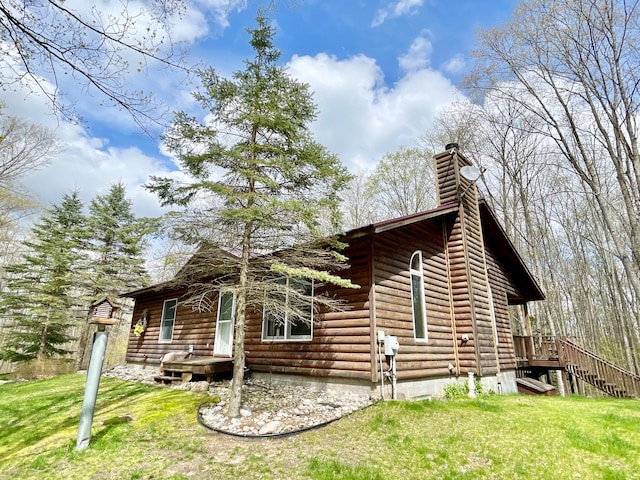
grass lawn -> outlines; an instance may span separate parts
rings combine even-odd
[[[204,395],[104,378],[101,382],[90,447],[82,452],[74,451],[85,378],[76,374],[29,382],[0,385],[0,479],[238,479],[424,479],[640,479],[640,401],[628,400],[508,396],[479,398],[475,400],[400,402],[380,403],[323,428],[284,439],[243,440],[209,432],[197,424],[195,409],[209,398]]]

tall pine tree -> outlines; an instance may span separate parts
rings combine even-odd
[[[157,229],[157,219],[136,217],[132,210],[132,202],[126,196],[126,187],[122,182],[111,185],[108,194],[96,196],[90,203],[88,220],[89,242],[88,247],[91,253],[91,271],[90,288],[91,302],[107,295],[116,296],[124,291],[149,285],[151,280],[144,266],[143,254],[147,237]]]
[[[84,314],[77,290],[79,270],[83,262],[83,246],[86,220],[82,212],[83,206],[76,192],[64,196],[60,204],[51,207],[32,230],[31,241],[23,242],[27,250],[21,262],[6,267],[7,277],[7,288],[0,303],[0,313],[10,318],[14,326],[6,337],[0,355],[3,360],[18,362],[64,355],[70,353],[66,346],[74,339],[70,336],[71,328]]]
[[[175,231],[181,239],[200,247],[199,253],[182,272],[181,282],[188,288],[192,305],[205,309],[214,308],[221,285],[210,282],[213,275],[235,288],[236,302],[233,354],[234,360],[232,391],[227,415],[239,416],[245,361],[245,315],[250,308],[260,312],[265,300],[274,302],[278,299],[301,299],[298,310],[289,303],[279,308],[294,308],[289,317],[304,319],[305,289],[291,287],[288,292],[281,291],[291,285],[330,282],[349,284],[338,277],[326,273],[339,263],[338,256],[320,248],[327,244],[319,241],[321,220],[328,217],[337,229],[339,220],[339,191],[344,188],[350,177],[338,158],[313,140],[309,127],[317,113],[308,86],[289,77],[278,63],[280,53],[273,43],[274,32],[264,15],[258,14],[258,27],[250,31],[254,57],[245,62],[245,69],[234,73],[231,79],[222,78],[211,68],[200,73],[202,88],[193,95],[212,122],[204,123],[183,113],[178,114],[165,141],[192,180],[185,182],[153,177],[148,187],[158,194],[164,205],[187,206],[175,217]],[[314,305],[330,305],[330,299],[314,297]],[[274,281],[279,275],[299,278],[285,283]],[[269,254],[287,248],[287,255]],[[229,274],[223,278],[218,277],[223,271]]]
[[[132,210],[132,201],[126,197],[126,186],[120,182],[112,185],[106,194],[97,196],[90,202],[87,223],[88,275],[83,282],[86,287],[87,305],[106,296],[114,299],[122,292],[146,286],[152,282],[145,268],[143,255],[149,235],[157,230],[157,219],[142,217],[136,217]],[[77,359],[79,368],[87,368],[89,357],[88,341],[91,335],[91,328],[85,323],[80,336]],[[128,325],[122,325],[123,332],[117,331],[110,337],[110,345],[120,333],[128,334]],[[121,314],[128,314],[131,306],[120,300],[120,306],[125,307]]]

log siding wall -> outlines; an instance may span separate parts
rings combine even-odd
[[[344,299],[346,307],[345,311],[317,313],[314,317],[313,337],[311,341],[275,341],[263,342],[261,338],[262,326],[262,312],[258,311],[248,313],[246,335],[246,363],[248,368],[257,372],[291,374],[307,376],[347,378],[365,380],[372,380],[372,362],[371,350],[372,340],[371,317],[369,307],[370,273],[370,247],[367,242],[355,241],[344,252],[350,260],[350,267],[339,274],[359,285],[360,289],[347,289],[330,286],[326,287],[326,294]]]
[[[385,334],[397,336],[400,346],[397,358],[398,379],[402,380],[449,375],[448,364],[455,363],[454,340],[451,318],[451,306],[449,292],[447,263],[442,232],[441,219],[433,222],[423,222],[395,229],[376,236],[373,242],[374,255],[373,260],[373,270],[375,289],[375,321],[377,330],[384,330]],[[409,264],[412,254],[418,250],[422,251],[428,341],[414,340]]]
[[[159,364],[162,357],[170,351],[188,351],[190,344],[194,347],[193,356],[211,356],[213,352],[217,307],[217,299],[214,311],[208,312],[198,312],[178,303],[174,324],[173,337],[171,342],[158,343],[163,305],[165,300],[181,297],[184,292],[168,292],[164,291],[151,294],[137,299],[134,310],[126,357],[126,362],[139,363]],[[134,336],[134,329],[136,321],[141,317],[145,309],[149,310],[148,325],[144,334],[139,337]]]
[[[501,261],[498,253],[488,245],[485,245],[486,251],[487,267],[490,273],[489,277],[490,281],[491,289],[494,300],[494,306],[498,336],[498,352],[500,367],[503,369],[515,369],[517,365],[513,343],[513,337],[509,309],[509,296],[520,296],[515,285],[514,285],[506,271],[505,266]]]
[[[465,252],[469,293],[474,319],[474,335],[472,340],[475,345],[477,368],[477,375],[486,375],[499,373],[499,365],[496,355],[496,350],[494,330],[489,298],[489,283],[486,260],[477,195],[477,190],[475,186],[468,189],[462,200],[461,217],[461,223],[463,227],[463,240],[465,244]]]

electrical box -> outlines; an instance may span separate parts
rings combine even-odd
[[[385,332],[382,330],[378,330],[377,333],[377,337],[378,343],[383,343],[385,339]]]
[[[385,355],[392,356],[397,355],[399,348],[399,344],[396,336],[388,335],[385,338],[384,346],[385,350]]]

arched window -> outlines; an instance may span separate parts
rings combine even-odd
[[[425,301],[424,288],[424,281],[421,251],[415,251],[412,256],[410,262],[411,293],[414,330],[414,338],[417,340],[428,340]]]

